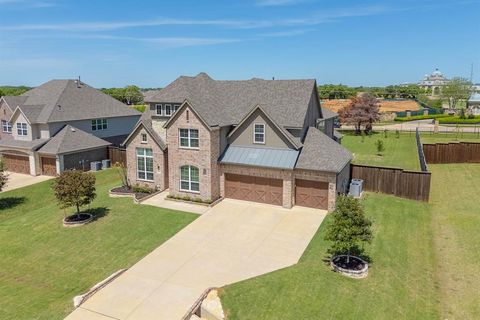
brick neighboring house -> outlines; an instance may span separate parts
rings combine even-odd
[[[0,153],[9,171],[24,173],[34,175],[56,175],[67,169],[90,169],[90,161],[98,161],[108,158],[107,147],[113,144],[119,145],[131,131],[140,118],[141,114],[122,103],[78,80],[51,80],[19,96],[5,96],[0,98],[0,118],[2,127],[0,135]]]
[[[211,201],[224,197],[280,205],[288,208],[297,205],[333,210],[337,194],[347,192],[352,154],[334,140],[334,119],[337,115],[322,109],[317,92],[316,80],[273,80],[219,81],[211,79],[207,74],[201,73],[194,77],[180,77],[165,88],[149,95],[146,102],[149,106],[126,141],[128,174],[131,183],[144,185],[161,190],[168,188],[171,196],[198,198]]]

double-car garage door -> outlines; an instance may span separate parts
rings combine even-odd
[[[283,181],[279,179],[268,178],[233,174],[225,174],[225,197],[230,198],[276,205],[282,206],[283,202],[282,198],[283,192]],[[323,209],[328,209],[328,183],[326,182],[295,179],[295,204],[301,206]]]
[[[230,198],[276,205],[282,205],[283,181],[279,179],[268,178],[233,174],[225,174],[225,197]]]
[[[28,174],[30,173],[30,170],[29,157],[27,156],[12,154],[2,154],[2,157],[7,171]]]

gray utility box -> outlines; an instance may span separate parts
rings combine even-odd
[[[98,161],[93,161],[95,162],[90,162],[90,170],[93,171],[98,171],[102,169],[102,162]]]
[[[351,183],[350,184],[349,195],[354,197],[356,198],[360,197],[363,191],[363,180],[361,179],[352,179]]]
[[[111,164],[111,160],[107,159],[103,160],[102,161],[102,169],[105,169],[110,168]]]

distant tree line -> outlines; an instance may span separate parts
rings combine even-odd
[[[426,93],[425,91],[414,84],[402,86],[398,85],[393,85],[385,87],[351,87],[340,84],[337,85],[329,84],[318,86],[318,90],[320,99],[347,99],[355,97],[360,93],[368,93],[378,98],[393,99],[397,98],[406,99],[414,99],[421,95]]]
[[[23,86],[0,86],[0,96],[17,96],[22,94],[27,91],[31,89],[31,87]]]
[[[130,85],[123,88],[102,88],[101,91],[124,103],[128,105],[137,105],[143,103],[143,95],[142,90],[138,87],[134,85]]]

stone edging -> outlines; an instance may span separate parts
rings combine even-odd
[[[63,220],[63,226],[66,227],[77,227],[82,226],[91,222],[94,218],[95,217],[91,214],[82,212],[81,214],[89,215],[89,218],[85,220],[76,222],[68,222],[64,220],[68,217],[65,217]]]
[[[190,204],[199,205],[207,207],[212,207],[214,206],[224,199],[225,198],[220,198],[209,204],[207,203],[191,201],[180,199],[165,197],[165,200],[167,200],[176,202],[180,202]]]
[[[351,270],[342,268],[336,265],[333,261],[336,258],[340,257],[344,257],[347,255],[338,255],[331,258],[330,263],[331,266],[334,271],[351,278],[360,279],[365,278],[368,276],[368,272],[369,266],[367,262],[360,258],[356,256],[350,256],[356,258],[354,259],[358,259],[364,264],[364,268],[361,270]]]
[[[102,281],[90,288],[88,292],[82,295],[76,296],[73,299],[73,303],[75,308],[77,308],[97,292],[101,289],[103,288],[117,278],[127,270],[127,268],[125,269],[121,269],[117,271]]]

